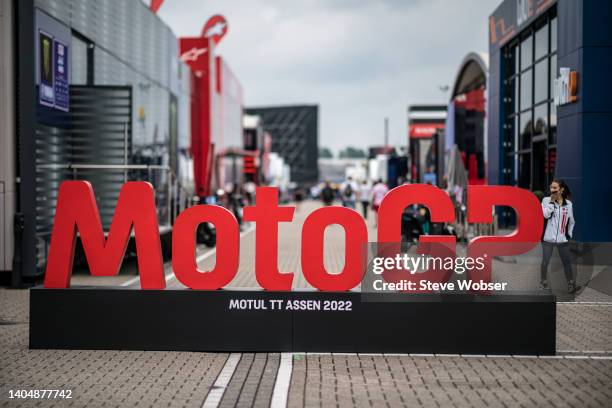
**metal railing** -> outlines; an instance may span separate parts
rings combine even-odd
[[[39,169],[64,170],[71,172],[72,180],[79,180],[79,173],[86,170],[113,171],[122,171],[124,183],[128,181],[146,181],[151,183],[154,187],[156,194],[156,203],[158,215],[158,220],[160,227],[171,227],[179,212],[192,205],[192,196],[189,192],[180,182],[175,174],[169,166],[161,165],[119,164],[42,164],[37,166]],[[147,177],[142,177],[143,172]]]

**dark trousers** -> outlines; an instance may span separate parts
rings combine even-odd
[[[543,281],[547,280],[547,276],[548,266],[555,246],[563,264],[565,276],[568,282],[574,281],[569,243],[556,243],[542,242],[543,256],[541,266],[541,280]]]
[[[361,201],[362,207],[362,211],[364,219],[367,220],[368,210],[369,205],[369,201]]]

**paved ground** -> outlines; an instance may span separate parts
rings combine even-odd
[[[28,350],[28,290],[0,290],[0,406],[153,406],[191,407],[210,406],[371,406],[542,407],[612,407],[612,301],[609,290],[586,288],[573,302],[557,304],[557,357],[481,356],[374,355],[247,353],[240,354],[165,352],[85,351]],[[295,223],[280,225],[280,270],[296,272],[294,287],[309,287],[300,272],[299,257],[301,222],[314,207],[307,204],[297,212]],[[254,235],[248,228],[241,239],[241,261],[239,273],[232,285],[236,287],[253,287]],[[343,262],[342,228],[332,226],[326,234],[326,267],[339,272]],[[72,391],[72,399],[9,399],[9,390],[60,389]],[[532,285],[537,269],[526,272],[525,265],[496,263],[496,280],[505,279],[506,271],[520,271],[515,285]],[[75,275],[71,284],[139,285],[132,274],[109,278],[91,278],[85,275]],[[197,254],[202,268],[211,267],[215,253],[202,247]],[[169,287],[181,286],[167,268]],[[370,228],[371,240],[375,239],[374,230]]]

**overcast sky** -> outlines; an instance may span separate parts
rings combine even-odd
[[[217,49],[230,65],[244,87],[245,106],[258,106],[308,103],[319,105],[319,146],[329,146],[336,151],[348,145],[364,147],[383,143],[384,116],[389,117],[390,141],[394,144],[405,144],[407,140],[407,106],[411,104],[446,103],[444,93],[439,89],[439,85],[452,85],[461,59],[470,51],[487,52],[487,19],[501,0],[263,0],[165,0],[158,14],[173,30],[177,36],[198,36],[207,19],[214,14],[223,14],[228,21],[229,31]]]

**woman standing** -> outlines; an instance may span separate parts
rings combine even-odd
[[[545,221],[544,232],[542,241],[543,255],[541,266],[541,288],[548,291],[549,287],[547,277],[548,267],[552,254],[555,247],[563,263],[569,293],[574,293],[576,289],[574,274],[572,268],[569,241],[572,237],[575,223],[573,213],[572,202],[568,199],[571,194],[569,188],[565,182],[556,178],[551,184],[550,189],[551,195],[542,199],[542,208]]]

